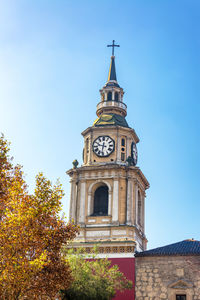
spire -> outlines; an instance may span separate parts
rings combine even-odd
[[[111,56],[111,61],[109,70],[108,81],[113,80],[117,81],[116,73],[115,64],[115,56]]]
[[[127,108],[125,104],[123,102],[123,97],[124,93],[123,88],[120,87],[117,81],[116,71],[115,66],[115,58],[114,53],[115,47],[121,47],[118,45],[116,45],[114,39],[111,45],[107,45],[108,47],[112,47],[112,53],[110,66],[109,70],[108,79],[106,83],[103,87],[104,88],[100,89],[101,100],[97,105],[97,109],[96,113],[98,117],[105,115],[102,120],[101,126],[103,123],[108,125],[107,120],[108,122],[107,117],[106,115],[111,114],[115,114],[117,115],[116,119],[119,119],[116,121],[114,117],[110,118],[110,116],[108,116],[109,122],[113,124],[117,124],[120,122],[121,126],[127,127],[128,126],[124,118],[127,114]],[[123,121],[120,119],[122,117]],[[106,122],[105,120],[106,117]]]
[[[116,45],[115,42],[115,40],[113,40],[111,45],[107,45],[107,47],[112,47],[112,51],[111,62],[109,72],[108,78],[108,82],[113,80],[116,81],[117,81],[116,73],[115,64],[114,48],[116,47],[120,47],[120,45]]]

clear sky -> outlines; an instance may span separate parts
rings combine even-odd
[[[160,246],[188,238],[200,239],[200,199],[199,195],[200,179],[200,120],[200,0],[195,0],[123,0],[108,1],[30,0],[0,0],[0,130],[12,144],[12,151],[15,161],[23,165],[30,191],[33,191],[35,175],[41,170],[54,182],[59,177],[65,191],[64,210],[68,213],[70,188],[69,179],[65,173],[72,166],[71,162],[76,158],[81,164],[83,143],[81,132],[93,123],[96,117],[96,104],[100,101],[99,90],[106,82],[110,60],[111,49],[105,46],[114,39],[121,45],[116,50],[116,65],[118,81],[125,91],[124,100],[128,107],[127,119],[129,126],[134,128],[140,139],[138,146],[139,158],[138,165],[149,181],[151,186],[147,192],[146,205],[146,234],[149,241],[148,248]]]

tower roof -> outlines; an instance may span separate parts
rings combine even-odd
[[[193,239],[189,239],[187,240],[183,240],[183,241],[172,244],[166,246],[160,247],[154,249],[148,250],[142,252],[138,252],[134,255],[137,257],[156,256],[160,256],[179,255],[200,255],[200,241],[198,241]]]
[[[111,57],[111,61],[109,70],[108,79],[105,85],[105,87],[113,86],[118,87],[120,87],[117,81],[116,71],[115,64],[115,56],[112,55]]]
[[[116,73],[115,62],[115,56],[111,56],[111,61],[109,70],[108,81],[115,80],[113,81],[117,81]]]
[[[93,126],[97,127],[98,126],[116,126],[116,125],[124,127],[129,127],[127,122],[124,116],[119,115],[111,113],[106,113],[108,114],[102,114],[98,119],[97,118],[93,124]]]

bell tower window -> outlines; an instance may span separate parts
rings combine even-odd
[[[115,101],[119,101],[119,96],[118,92],[115,92]]]
[[[103,216],[108,215],[108,187],[105,185],[104,185],[97,188],[94,194],[94,207],[93,216]]]
[[[108,101],[112,101],[112,92],[110,92],[112,91],[108,92],[107,99]]]

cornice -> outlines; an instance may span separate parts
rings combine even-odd
[[[144,174],[142,172],[139,167],[130,166],[120,165],[116,163],[104,163],[106,164],[98,165],[94,165],[82,166],[78,168],[71,169],[65,172],[70,176],[76,175],[77,176],[84,172],[88,172],[91,171],[96,172],[108,170],[112,171],[113,170],[118,170],[120,169],[128,172],[127,176],[130,178],[133,178],[130,173],[134,172],[136,174],[140,177],[141,180],[144,184],[146,189],[147,189],[151,186],[150,185]],[[105,176],[108,177],[112,178],[114,177],[112,174],[109,176]],[[90,179],[94,179],[91,177],[87,177],[86,180]],[[127,177],[119,174],[119,176],[117,175],[119,177]],[[105,178],[103,177],[106,177],[102,175],[101,177]]]
[[[115,129],[117,130],[121,129],[119,130],[127,132],[132,132],[133,136],[134,134],[135,142],[138,143],[140,141],[139,138],[136,133],[134,129],[129,127],[125,127],[117,125],[118,126],[101,126],[95,127],[91,126],[86,129],[81,133],[83,137],[84,136],[88,133],[91,132],[99,132],[97,131],[101,132],[103,128],[104,131],[107,130],[109,131]]]

